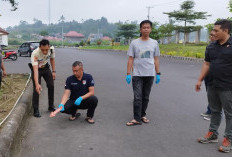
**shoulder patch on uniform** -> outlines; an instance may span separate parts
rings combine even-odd
[[[38,61],[38,57],[36,55],[34,58],[34,62],[37,62]]]

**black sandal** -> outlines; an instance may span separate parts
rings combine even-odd
[[[80,114],[82,113],[76,113],[75,116],[71,116],[69,119],[70,121],[74,121],[75,120],[82,115]]]

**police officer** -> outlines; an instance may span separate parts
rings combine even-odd
[[[222,117],[222,108],[225,115],[226,125],[224,135],[224,139],[221,146],[219,147],[219,151],[227,153],[232,150],[232,72],[232,38],[230,34],[232,27],[231,21],[224,19],[217,21],[214,25],[213,31],[214,33],[215,41],[208,45],[206,49],[205,56],[205,61],[203,64],[201,72],[197,82],[195,86],[195,91],[200,91],[202,82],[207,74],[209,78],[207,86],[207,93],[209,104],[211,111],[211,116],[210,125],[207,133],[204,137],[200,137],[197,141],[204,144],[209,143],[218,142],[218,129],[220,125]]]
[[[3,61],[1,48],[1,44],[0,47],[0,89],[1,89],[2,75],[4,78],[7,74],[6,73],[5,67]]]
[[[90,124],[94,124],[93,116],[98,103],[98,100],[96,96],[94,96],[94,81],[91,75],[83,72],[83,66],[82,62],[78,61],[75,61],[72,66],[73,75],[67,78],[65,87],[65,91],[58,109],[54,112],[51,113],[50,117],[54,117],[56,113],[60,111],[60,107],[62,107],[61,113],[65,113],[73,115],[68,119],[72,121],[76,119],[80,114],[76,113],[78,109],[87,109],[87,116],[85,120]]]
[[[49,41],[45,39],[44,39],[40,41],[39,46],[39,47],[32,52],[31,59],[31,64],[29,64],[30,67],[32,71],[33,89],[33,96],[32,103],[34,111],[34,116],[37,117],[41,117],[40,113],[39,112],[39,94],[40,94],[42,90],[41,83],[41,77],[43,77],[46,83],[48,90],[49,107],[48,108],[49,112],[51,112],[55,110],[54,105],[54,81],[56,77],[55,64],[55,56],[54,47],[50,45]],[[50,69],[50,65],[48,64],[48,60],[50,60],[52,72]]]

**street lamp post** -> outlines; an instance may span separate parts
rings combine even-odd
[[[63,47],[63,21],[62,23],[62,49]]]

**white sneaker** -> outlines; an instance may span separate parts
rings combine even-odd
[[[211,115],[206,112],[204,113],[199,114],[204,117],[207,117]]]
[[[204,120],[210,121],[211,120],[211,116],[207,116],[209,117],[203,117]]]

